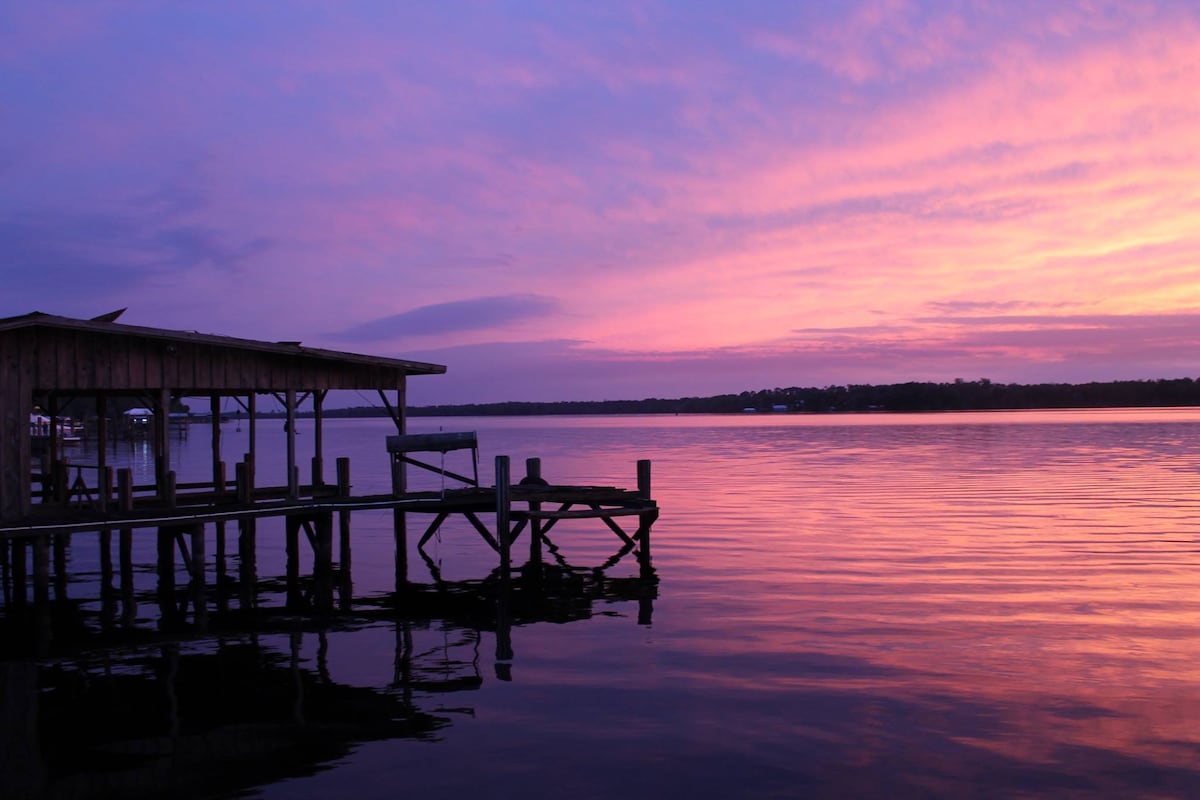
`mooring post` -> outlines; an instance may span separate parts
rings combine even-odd
[[[530,562],[535,572],[540,574],[540,567],[542,560],[542,520],[534,516],[529,520],[530,534]],[[526,458],[526,477],[522,480],[522,484],[529,485],[545,485],[546,481],[542,478],[541,459],[536,457]],[[542,504],[537,501],[530,501],[528,505],[530,512],[540,511]]]
[[[214,493],[218,499],[223,498],[227,490],[227,476],[226,463],[223,461],[218,461],[214,466]]]
[[[118,495],[118,505],[119,511],[123,514],[131,513],[133,509],[133,477],[131,468],[122,468],[117,471]]]
[[[498,455],[495,459],[496,529],[496,538],[499,546],[500,562],[501,591],[506,592],[511,578],[510,495],[510,458],[505,455]]]
[[[650,530],[656,514],[652,513],[639,515],[639,531],[637,537],[640,541],[640,553],[643,566],[648,568],[650,561],[651,546],[650,541]],[[637,471],[638,493],[644,500],[651,500],[651,461],[645,459],[637,461]]]
[[[408,586],[408,569],[406,512],[398,507],[393,509],[394,539],[395,545],[395,577],[396,591],[399,592]],[[406,468],[404,463],[397,454],[392,454],[392,489],[394,497],[400,497],[406,493]]]
[[[340,584],[345,593],[348,593],[350,577],[351,561],[351,552],[350,529],[351,512],[347,510],[338,510],[339,526],[339,560],[341,576]],[[350,472],[350,459],[346,457],[339,457],[336,461],[336,474],[337,486],[336,490],[338,498],[349,498],[351,493]]]
[[[235,464],[236,496],[238,504],[249,504],[248,466],[245,461]]]
[[[176,473],[172,470],[166,470],[164,478],[164,485],[163,498],[168,509],[175,509],[177,504],[177,492]]]
[[[113,490],[113,479],[114,475],[112,466],[104,465],[98,469],[98,508],[101,513],[107,513],[112,502]]]

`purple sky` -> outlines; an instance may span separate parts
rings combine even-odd
[[[1200,376],[1200,6],[1187,2],[996,0],[992,2],[578,2],[406,3],[345,1],[321,3],[17,2],[0,5],[0,317],[38,311],[88,318],[127,305],[121,321],[447,363],[448,375],[413,380],[411,403],[674,397],[786,386],[965,378],[1028,382]]]

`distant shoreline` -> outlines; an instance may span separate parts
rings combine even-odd
[[[1200,382],[1189,378],[1155,380],[1099,382],[1079,384],[999,384],[986,379],[948,383],[912,382],[902,384],[780,388],[714,396],[664,399],[536,402],[525,401],[409,407],[406,412],[410,417],[611,415],[632,414],[738,414],[743,413],[806,414],[1034,410],[1109,408],[1200,407]],[[389,415],[384,407],[324,408],[323,415],[329,418],[376,417]],[[283,411],[260,413],[262,417],[283,416]],[[312,410],[299,412],[299,416],[313,416]]]

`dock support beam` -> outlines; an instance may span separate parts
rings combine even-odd
[[[530,552],[529,561],[536,574],[540,575],[540,569],[542,561],[543,520],[535,516],[530,519]],[[540,458],[533,457],[526,459],[526,475],[521,483],[531,485],[545,485],[546,481],[542,477]],[[542,505],[540,502],[530,501],[528,510],[536,512],[540,510]]]
[[[406,513],[397,507],[393,512],[395,559],[395,588],[398,593],[408,587],[408,566]],[[396,391],[396,407],[393,413],[398,434],[402,435],[406,434],[406,380],[401,376],[399,386]],[[393,456],[391,465],[392,469],[392,494],[398,497],[407,492],[406,464],[400,459]]]

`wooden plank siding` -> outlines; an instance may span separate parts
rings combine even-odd
[[[315,392],[332,389],[373,390],[403,389],[407,375],[444,373],[444,365],[309,348],[296,343],[269,342],[61,317],[35,313],[0,320],[0,519],[10,519],[29,513],[31,472],[28,418],[35,396],[56,396],[65,402],[74,397],[96,397],[99,393],[138,397],[151,404],[166,391],[178,396],[247,396],[253,393]]]

